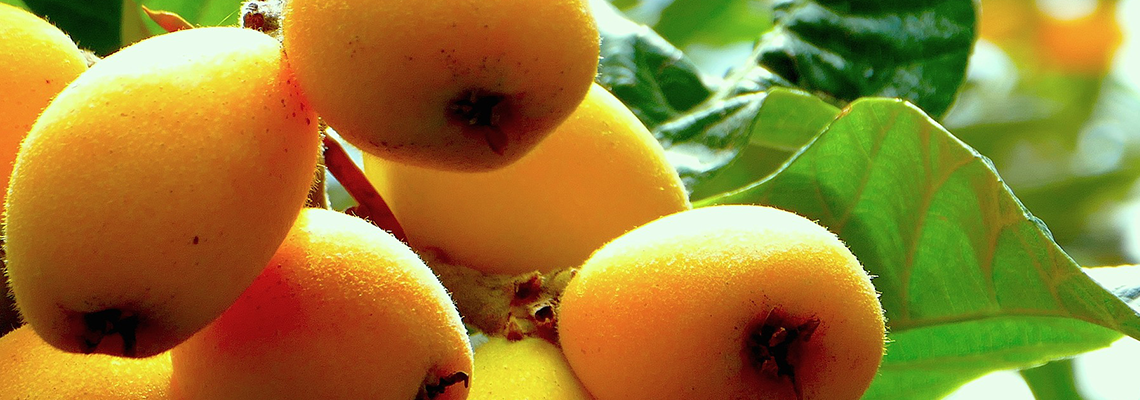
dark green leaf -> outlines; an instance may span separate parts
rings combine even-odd
[[[724,101],[714,103],[657,127],[654,132],[665,149],[670,161],[681,176],[687,188],[692,191],[711,176],[734,160],[748,144],[752,126],[767,97],[765,92],[737,97]]]
[[[976,35],[976,16],[973,0],[944,0],[929,2],[917,2],[902,0],[779,0],[775,6],[775,28],[761,37],[759,63],[805,89],[826,94],[839,100],[850,101],[863,96],[899,97],[911,101],[932,115],[940,116],[949,108],[959,87],[963,83],[969,54]]]
[[[682,47],[692,43],[702,43],[716,45],[722,45],[742,41],[753,41],[772,26],[772,19],[770,9],[762,3],[754,0],[675,0],[662,10],[660,18],[654,28],[659,34],[675,45]]]
[[[737,188],[773,171],[835,118],[839,110],[806,93],[774,87],[771,91],[738,96],[704,105],[691,112],[657,127],[654,132],[665,148],[669,158],[695,199]]]
[[[90,0],[84,1],[62,0],[24,0],[28,7],[38,15],[43,16],[69,35],[82,48],[89,49],[100,55],[106,55],[118,49],[121,44],[121,30],[122,4],[121,0]]]
[[[788,209],[817,221],[839,235],[873,276],[887,315],[891,340],[880,373],[867,398],[926,399],[942,396],[963,383],[992,370],[1025,367],[1105,346],[1119,336],[1115,331],[1140,338],[1140,314],[1092,280],[1054,243],[1044,226],[1025,209],[1004,184],[986,159],[951,135],[913,105],[895,99],[865,99],[854,102],[830,126],[774,175],[752,186],[696,204],[757,203]]]
[[[643,123],[652,128],[691,109],[704,100],[711,94],[696,66],[678,50],[647,27],[628,20],[609,4],[599,0],[591,2],[602,38],[601,57],[597,81],[625,103]]]

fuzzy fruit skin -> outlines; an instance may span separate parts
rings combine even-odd
[[[0,127],[0,178],[4,188],[0,194],[0,203],[3,202],[8,182],[19,145],[42,110],[55,95],[87,68],[83,55],[72,40],[57,28],[44,20],[22,9],[6,4],[0,4],[0,89]],[[6,277],[0,275],[0,335],[17,326],[18,317],[9,296]],[[4,206],[0,205],[0,216]]]
[[[775,308],[798,323],[813,317],[820,323],[808,340],[791,349],[799,355],[793,370],[805,399],[859,399],[878,370],[884,347],[884,319],[877,295],[866,272],[838,238],[814,222],[789,212],[767,207],[741,205],[701,208],[675,214],[647,224],[611,242],[590,257],[564,292],[559,315],[559,332],[565,356],[587,389],[599,399],[797,399],[788,379],[773,380],[754,365],[745,344],[759,322]]]
[[[595,75],[599,54],[599,35],[585,0],[500,0],[492,2],[440,0],[290,0],[286,6],[283,41],[303,87],[321,116],[348,141],[365,151],[400,162],[438,169],[470,171],[496,169],[522,157],[569,115],[586,94]],[[503,137],[499,151],[488,144],[487,127],[474,125],[454,112],[453,101],[470,98],[472,94],[501,96],[492,121]]]
[[[571,369],[560,349],[546,340],[530,337],[517,341],[512,341],[499,337],[493,337],[474,351],[475,369],[469,400],[499,400],[504,399],[527,400],[592,400]]]
[[[0,89],[0,137],[0,176],[4,177],[5,188],[21,141],[26,135],[42,110],[56,94],[88,68],[86,62],[77,46],[67,35],[51,24],[35,15],[14,6],[0,3]]]
[[[0,378],[0,400],[32,399],[43,400],[61,400],[170,399],[171,365],[170,353],[166,353],[143,359],[129,359],[104,355],[86,355],[63,352],[46,343],[27,325],[0,337],[0,364],[4,368]]]
[[[304,203],[318,155],[317,121],[295,84],[276,41],[262,33],[234,28],[201,28],[171,33],[141,41],[99,62],[70,85],[47,108],[22,145],[8,190],[6,224],[8,273],[16,302],[27,322],[50,344],[68,352],[129,353],[120,336],[105,336],[93,349],[84,314],[115,309],[138,318],[133,356],[145,357],[168,350],[219,316],[257,276],[288,231]]]
[[[481,173],[446,172],[405,165],[365,154],[365,173],[389,205],[414,249],[439,249],[449,261],[489,273],[514,274],[577,266],[598,247],[631,229],[665,215],[691,208],[681,182],[655,138],[620,101],[596,84],[577,110],[550,136],[520,161],[498,170]]]
[[[218,320],[172,351],[177,391],[187,399],[414,399],[425,377],[460,372],[472,376],[472,353],[466,331],[445,289],[426,265],[406,245],[362,219],[323,209],[305,209],[262,275]],[[459,382],[434,399],[464,399],[467,394],[467,386]]]

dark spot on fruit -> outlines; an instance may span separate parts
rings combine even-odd
[[[469,387],[470,377],[467,373],[460,371],[443,377],[437,377],[429,375],[422,385],[418,394],[415,400],[429,400],[434,399],[445,393],[448,387],[462,382],[465,388]]]
[[[194,236],[192,239],[192,244],[196,245],[199,244],[199,236]]]

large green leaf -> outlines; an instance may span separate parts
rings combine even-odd
[[[761,2],[753,0],[674,0],[662,10],[659,21],[653,26],[655,30],[670,42],[682,48],[691,43],[702,43],[714,45],[720,45],[743,41],[753,41],[772,26],[771,9]]]
[[[816,220],[839,235],[872,274],[887,316],[891,340],[879,375],[866,398],[927,399],[942,396],[963,383],[993,370],[1024,367],[1106,346],[1122,333],[1140,338],[1140,315],[1085,274],[1054,242],[1042,223],[1027,211],[1004,184],[986,159],[954,137],[913,105],[897,99],[866,99],[853,102],[830,126],[772,177],[739,190],[697,204],[758,203],[787,209]]]
[[[1122,265],[1111,267],[1104,267],[1084,268],[1085,273],[1095,280],[1102,286],[1108,289],[1119,298],[1126,302],[1138,312],[1140,312],[1140,265]]]
[[[627,19],[611,5],[603,0],[591,0],[591,6],[601,34],[601,58],[597,81],[625,103],[643,123],[652,128],[663,122],[681,115],[706,99],[712,93],[695,65],[677,49],[646,26],[635,23]]]
[[[948,109],[964,79],[969,53],[976,36],[976,18],[974,0],[907,1],[902,0],[780,0],[775,5],[775,27],[761,38],[758,55],[759,63],[803,88],[846,101],[865,96],[897,97],[909,100],[932,115],[940,116]]]

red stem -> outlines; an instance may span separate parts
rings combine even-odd
[[[331,174],[335,177],[358,204],[357,206],[349,208],[346,212],[369,220],[375,225],[389,232],[398,239],[405,242],[407,241],[406,235],[389,207],[360,169],[351,159],[340,143],[330,135],[324,135],[323,143],[325,148],[324,152],[325,164]]]

